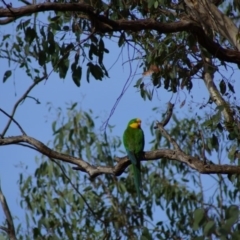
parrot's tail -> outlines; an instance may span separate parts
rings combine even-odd
[[[142,187],[141,173],[140,162],[141,161],[137,161],[137,162],[136,166],[135,164],[132,164],[133,168],[134,176],[134,180],[137,193],[138,199],[138,206],[140,206],[141,199],[140,195],[140,191]]]
[[[140,162],[133,153],[127,150],[128,156],[131,162],[133,167],[134,181],[137,194],[138,198],[138,206],[140,206],[141,199],[140,195],[140,191],[142,187],[141,173],[141,169]]]

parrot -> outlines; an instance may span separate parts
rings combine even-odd
[[[128,157],[130,160],[133,167],[134,179],[137,194],[138,198],[138,206],[140,206],[140,189],[142,186],[141,178],[140,159],[139,159],[143,153],[145,141],[144,137],[144,133],[142,129],[141,128],[141,121],[139,118],[135,118],[131,120],[130,120],[125,131],[124,130],[123,139],[123,143],[127,153]]]

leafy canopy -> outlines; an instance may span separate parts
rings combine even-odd
[[[0,59],[8,61],[9,67],[5,72],[1,81],[5,84],[13,75],[14,69],[21,69],[34,82],[15,106],[9,122],[2,132],[1,145],[13,144],[17,142],[6,143],[6,134],[18,105],[27,98],[30,91],[43,81],[48,81],[55,72],[60,79],[66,79],[68,72],[77,87],[81,87],[81,83],[85,78],[90,84],[90,79],[101,81],[115,76],[105,64],[106,56],[113,54],[108,46],[110,42],[128,56],[127,65],[131,71],[126,85],[134,72],[140,71],[141,75],[140,79],[134,79],[136,88],[144,100],[151,100],[160,88],[177,96],[182,92],[186,97],[175,109],[171,117],[171,125],[167,126],[168,135],[154,128],[154,123],[150,124],[152,155],[156,149],[162,150],[160,160],[147,162],[142,166],[143,178],[143,201],[141,210],[136,207],[136,194],[131,173],[126,170],[127,164],[123,163],[123,170],[119,170],[119,176],[112,174],[97,174],[89,178],[87,168],[73,168],[70,164],[51,157],[46,153],[36,160],[37,166],[34,176],[21,173],[18,184],[21,194],[21,207],[26,210],[26,222],[19,224],[16,228],[17,239],[199,239],[240,239],[239,208],[239,159],[238,148],[240,136],[239,131],[239,110],[236,83],[229,77],[234,71],[238,72],[240,62],[239,23],[240,4],[238,0],[228,1],[171,1],[167,0],[95,1],[56,1],[36,4],[21,0],[24,7],[15,9],[3,2],[4,6],[0,10],[0,25],[7,24],[15,21],[16,29],[14,34],[1,34]],[[70,156],[82,159],[94,166],[102,165],[102,158],[106,166],[115,167],[115,157],[122,155],[120,136],[111,136],[109,126],[109,136],[97,131],[95,126],[97,121],[93,112],[84,110],[78,112],[76,103],[68,108],[67,119],[61,110],[52,125],[53,136],[52,149]],[[208,92],[208,100],[199,105],[199,112],[194,116],[179,117],[176,108],[181,109],[187,102],[190,106],[194,102],[193,89],[198,87],[196,79],[200,79]],[[209,168],[220,164],[219,170],[203,178],[200,169],[191,165],[190,161],[194,156]],[[174,156],[177,148],[172,139],[176,142],[186,158],[173,161],[167,154],[169,149]],[[1,227],[4,237],[9,233],[15,234],[11,227],[11,222],[6,214],[8,222]],[[226,163],[236,167],[236,171],[229,172],[230,167],[223,164],[221,156],[228,155]],[[210,194],[203,191],[210,182],[215,182]],[[154,109],[153,113],[159,116],[158,109]],[[35,149],[42,153],[37,147],[28,143]]]

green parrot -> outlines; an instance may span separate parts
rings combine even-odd
[[[141,128],[141,120],[137,118],[130,120],[125,131],[124,130],[123,139],[124,146],[126,150],[126,151],[131,162],[133,167],[135,185],[138,197],[138,205],[140,205],[140,188],[142,187],[141,178],[141,174],[140,163],[139,158],[141,157],[144,147],[145,142],[144,137],[144,133],[142,129]]]

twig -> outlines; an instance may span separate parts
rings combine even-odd
[[[75,186],[72,182],[70,178],[68,177],[60,163],[59,163],[53,159],[50,160],[52,161],[56,164],[58,165],[58,166],[61,170],[63,174],[67,179],[72,187],[81,197],[87,206],[89,210],[95,218],[95,219],[100,221],[104,224],[105,224],[104,220],[100,219],[102,218],[97,217],[96,213],[94,211],[88,203],[86,199]]]
[[[10,120],[14,122],[19,128],[23,135],[27,135],[18,122],[11,116],[2,109],[0,107],[0,111],[4,113],[4,114],[10,118]],[[0,136],[3,137],[3,135]]]
[[[39,82],[43,81],[46,77],[44,75],[43,77],[35,81],[34,82],[27,90],[22,96],[15,104],[12,111],[11,116],[11,117],[8,122],[1,135],[3,138],[6,133],[11,123],[17,108],[22,101],[26,98],[29,93]]]
[[[167,138],[170,143],[172,143],[173,146],[175,150],[180,151],[182,150],[180,148],[176,141],[172,138],[171,137],[164,128],[164,126],[166,126],[171,118],[173,112],[174,104],[173,105],[170,101],[168,104],[167,114],[166,112],[167,115],[165,119],[161,122],[157,122],[155,127],[153,128],[158,129],[159,129],[163,135]]]
[[[1,229],[6,231],[8,235],[10,240],[17,240],[15,233],[15,231],[13,221],[10,210],[9,209],[7,202],[4,195],[3,194],[1,188],[1,184],[0,187],[0,200],[4,214],[5,214],[7,223],[7,231],[5,227],[5,230],[4,227]]]
[[[37,98],[30,96],[26,96],[26,98],[30,98],[34,100],[36,103],[37,104],[41,104],[41,103]]]
[[[54,70],[55,67],[63,60],[66,55],[70,53],[70,51],[74,50],[77,46],[79,46],[89,40],[95,33],[94,31],[92,32],[85,38],[78,43],[70,49],[63,54],[62,59],[61,57],[55,65],[54,65],[52,69],[47,76],[46,80],[47,80]]]
[[[198,174],[199,184],[198,182],[200,189],[200,194],[199,192],[200,196],[200,202],[202,209],[204,206],[204,193],[203,188],[202,181],[200,173]]]
[[[173,145],[174,149],[180,152],[182,151],[178,144],[177,143],[167,132],[164,128],[162,123],[157,123],[157,126],[160,131],[161,131],[162,135],[164,135],[171,144]]]
[[[18,143],[15,145],[26,147],[34,150],[37,151],[37,148],[34,147],[27,144],[22,143]]]
[[[166,113],[167,115],[163,121],[161,123],[164,128],[168,123],[172,116],[174,105],[174,103],[173,105],[170,101],[168,104],[168,108]],[[155,127],[154,125],[154,129],[157,129],[158,128],[157,124]]]
[[[201,137],[202,143],[202,155],[203,161],[205,165],[208,163],[206,163],[205,148],[205,143],[202,131],[200,130],[199,129],[199,133]]]
[[[173,105],[170,101],[168,104],[167,115],[166,117],[162,122],[163,127],[165,127],[168,123],[172,116],[174,105],[174,103]]]
[[[130,64],[129,67],[129,74],[127,79],[124,84],[120,94],[116,100],[114,104],[106,121],[102,124],[101,129],[102,130],[105,132],[111,117],[112,117],[117,107],[123,96],[129,87],[133,80],[138,68],[139,64],[138,63],[135,69],[136,70],[133,70],[131,62],[130,54],[129,45],[127,45],[128,51],[128,59]],[[133,52],[133,58],[135,54],[135,48]],[[132,76],[132,72],[134,71],[134,73]]]
[[[30,5],[33,4],[25,0],[18,0],[21,2],[25,3],[26,5]]]
[[[8,229],[6,227],[2,226],[0,226],[0,228],[1,230],[6,232],[7,233],[8,233]]]
[[[2,0],[3,3],[14,16],[14,12],[10,9],[12,8],[12,3],[8,4],[4,1],[6,0]]]

